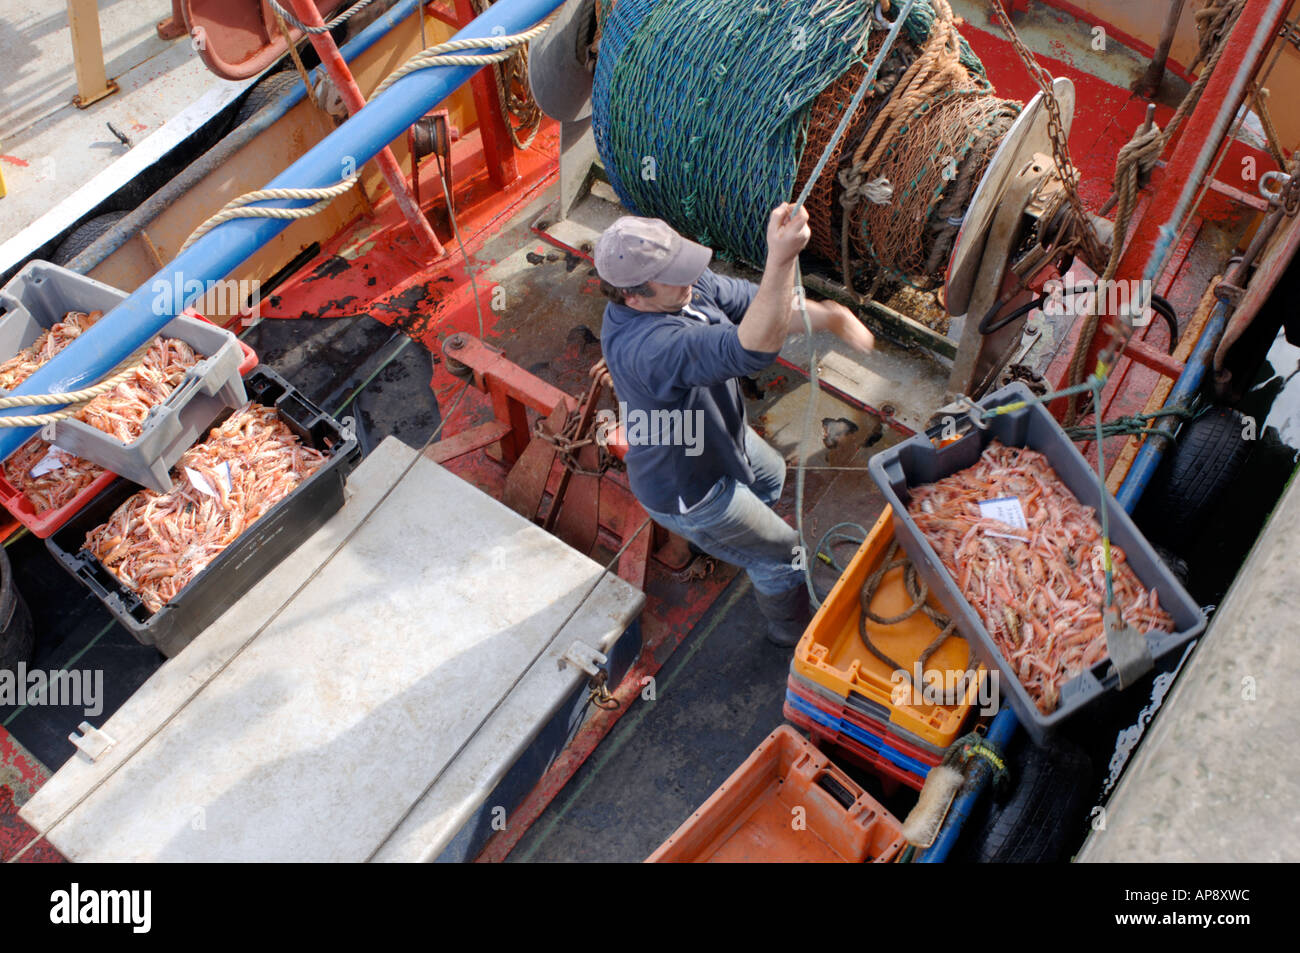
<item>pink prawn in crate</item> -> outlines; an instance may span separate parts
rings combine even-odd
[[[1106,592],[1103,541],[1093,509],[1080,503],[1052,470],[1045,456],[1031,449],[1008,447],[994,440],[974,466],[914,490],[908,510],[1014,670],[1040,711],[1048,714],[1058,706],[1061,687],[1080,672],[1107,657],[1102,614]],[[1123,550],[1112,544],[1113,592],[1125,622],[1141,631],[1173,631],[1173,619],[1159,605],[1156,589],[1146,590],[1128,565]],[[988,517],[979,504],[1014,496],[1024,514],[1025,529]]]
[[[145,489],[129,498],[106,521],[89,532],[84,545],[117,580],[137,594],[150,612],[157,612],[260,517],[325,463],[327,457],[304,444],[279,418],[276,409],[248,403],[183,455],[173,477],[173,488],[164,494]]]
[[[158,337],[135,371],[112,390],[93,399],[76,414],[77,418],[125,443],[137,439],[151,410],[165,401],[203,357],[180,339]],[[61,450],[39,437],[34,437],[4,462],[4,475],[14,489],[24,494],[40,513],[55,509],[69,502],[106,471],[102,467]],[[14,387],[40,366],[27,361],[12,376]]]

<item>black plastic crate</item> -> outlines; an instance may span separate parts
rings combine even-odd
[[[1044,744],[1054,729],[1118,687],[1118,675],[1109,657],[1085,670],[1063,685],[1057,709],[1047,715],[1040,712],[969,602],[907,510],[911,488],[926,485],[974,465],[994,438],[1010,447],[1027,447],[1044,454],[1057,476],[1080,502],[1099,511],[1102,493],[1094,470],[1050,413],[1040,404],[1033,404],[987,419],[988,429],[973,428],[954,443],[937,448],[928,434],[919,434],[871,457],[868,470],[891,506],[896,535],[924,581],[950,612],[960,634],[967,639],[982,662],[998,669],[1000,689],[1035,742]],[[1110,539],[1123,550],[1130,567],[1146,589],[1156,588],[1161,607],[1172,616],[1175,629],[1172,633],[1152,632],[1145,635],[1146,649],[1154,663],[1180,649],[1205,629],[1206,617],[1113,496],[1107,493]],[[1033,398],[1023,382],[1016,382],[983,399],[979,406],[989,408]]]
[[[141,643],[153,646],[173,657],[254,585],[264,575],[317,530],[343,505],[346,479],[362,456],[354,433],[301,396],[285,379],[267,368],[257,368],[244,381],[249,400],[278,410],[282,420],[304,443],[328,455],[327,462],[254,523],[158,612],[152,613],[82,546],[88,532],[109,518],[118,506],[142,488],[122,478],[115,481],[45,542],[50,552],[69,572],[86,584],[108,609]],[[220,425],[231,413],[227,411],[212,426]]]

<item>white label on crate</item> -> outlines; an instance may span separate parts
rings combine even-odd
[[[222,483],[227,494],[231,492],[233,488],[233,481],[231,467],[229,461],[223,461],[217,468],[215,472]]]
[[[981,518],[995,520],[1017,529],[1029,529],[1020,502],[1017,497],[1006,497],[980,502]],[[1023,541],[1024,537],[998,533],[985,530],[986,535],[1002,536]]]
[[[219,497],[219,495],[204,475],[200,472],[188,467],[184,467],[185,471],[193,487],[201,493],[213,497]]]
[[[51,444],[44,456],[32,467],[29,473],[30,477],[35,479],[65,467],[65,463],[59,455],[66,452]]]

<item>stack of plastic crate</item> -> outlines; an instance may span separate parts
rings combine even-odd
[[[884,562],[893,541],[891,513],[886,509],[813,619],[795,651],[788,680],[784,716],[824,746],[833,747],[851,761],[875,773],[919,789],[930,768],[938,764],[948,746],[963,733],[979,705],[985,670],[977,665],[968,669],[971,659],[967,642],[954,634],[937,647],[919,668],[920,657],[942,632],[921,610],[889,626],[860,618],[863,585]],[[902,567],[885,572],[869,602],[871,612],[882,619],[898,616],[915,603],[907,591]],[[899,664],[895,669],[872,652],[861,634],[863,625],[877,651]],[[944,612],[931,596],[929,605]]]

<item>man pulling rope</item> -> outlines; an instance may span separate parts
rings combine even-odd
[[[772,643],[788,648],[797,643],[810,617],[798,532],[772,510],[784,487],[787,461],[748,425],[739,378],[759,372],[773,362],[788,335],[804,328],[796,296],[791,294],[799,254],[811,237],[806,210],[783,203],[768,218],[766,264],[759,284],[719,275],[708,269],[712,250],[684,238],[661,220],[623,216],[600,235],[593,258],[609,301],[604,314],[601,342],[606,364],[626,419],[657,422],[628,436],[627,470],[632,491],[655,522],[681,535],[707,554],[747,570]],[[871,351],[874,338],[851,311],[837,302],[804,302],[813,329],[829,331],[858,351]]]

